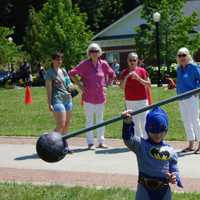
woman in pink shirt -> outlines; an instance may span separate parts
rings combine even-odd
[[[102,51],[99,45],[95,43],[93,43],[88,46],[87,53],[89,59],[83,61],[77,66],[70,71],[69,74],[71,78],[75,84],[79,85],[82,91],[82,96],[86,118],[86,127],[90,127],[90,126],[94,125],[94,115],[96,115],[96,123],[100,123],[103,122],[104,105],[106,100],[106,86],[111,83],[115,76],[115,73],[105,60],[100,59],[101,54],[102,56]],[[102,148],[106,148],[104,141],[104,127],[97,129],[98,146],[96,147]],[[93,131],[89,131],[87,134],[87,139],[88,149],[95,150],[94,142]],[[81,77],[81,82],[80,80]]]

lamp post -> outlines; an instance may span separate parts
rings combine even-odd
[[[8,71],[13,71],[13,70],[12,57],[11,59],[11,63],[8,64]],[[8,37],[7,39],[10,44],[14,43],[13,42],[13,38],[12,37]]]
[[[160,64],[160,37],[159,28],[159,24],[161,16],[159,12],[155,12],[153,15],[153,19],[155,23],[156,27],[156,51],[157,59],[158,73],[157,82],[157,86],[160,87],[162,86],[161,74],[160,67],[161,67]]]

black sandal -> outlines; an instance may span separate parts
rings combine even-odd
[[[195,154],[200,154],[200,148],[199,148],[195,150],[194,153]]]
[[[195,149],[191,148],[188,147],[184,149],[180,152],[184,153],[194,151],[194,150]]]

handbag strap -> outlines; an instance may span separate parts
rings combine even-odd
[[[69,88],[69,86],[68,88],[65,82],[58,72],[56,73],[56,72],[53,68],[54,73],[56,74],[58,74],[56,75],[60,78],[59,79],[63,84],[63,85],[67,91],[69,93],[70,93]],[[63,74],[64,78],[66,73],[63,68],[61,68],[61,70]],[[54,84],[54,80],[52,80],[52,84]]]

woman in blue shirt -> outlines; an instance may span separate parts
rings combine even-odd
[[[63,60],[63,54],[58,52],[57,52],[52,55],[52,63],[51,67],[47,70],[47,72],[45,76],[47,93],[48,103],[49,110],[52,112],[56,122],[56,128],[53,130],[62,134],[67,134],[69,127],[73,105],[72,104],[72,97],[70,93],[70,88],[72,87],[72,83],[66,71],[62,66]],[[67,140],[66,142],[66,149],[65,149],[68,153],[72,153],[72,152],[68,147]]]
[[[198,148],[195,150],[195,154],[200,153],[200,129],[199,108],[199,97],[200,96],[196,95],[191,96],[191,97],[180,100],[179,103],[182,120],[184,124],[185,131],[187,135],[187,139],[189,142],[189,146],[181,151],[185,152],[194,151],[194,142],[195,140],[199,142]],[[200,79],[200,67],[196,64],[194,63],[191,55],[188,49],[184,47],[178,50],[177,57],[177,64],[178,62],[177,73],[176,86],[177,94],[180,94],[194,89],[199,87]]]

